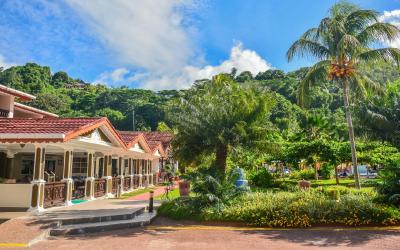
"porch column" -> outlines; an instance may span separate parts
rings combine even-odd
[[[123,192],[124,188],[124,161],[122,157],[119,157],[118,160],[118,172],[120,179],[121,193]]]
[[[112,191],[112,156],[110,155],[108,155],[104,157],[104,174],[103,178],[106,179],[106,192],[105,192],[107,197],[111,197],[113,196]]]
[[[65,149],[64,152],[64,160],[63,177],[62,181],[66,183],[65,203],[67,205],[72,205],[72,201],[71,203],[72,198],[73,182],[72,175],[73,155],[73,151],[69,149]]]
[[[133,160],[134,159],[130,158],[127,160],[129,161],[128,164],[128,173],[130,176],[130,191],[134,189],[134,177],[133,170],[134,166],[133,164]]]
[[[148,164],[148,160],[146,160],[144,161],[145,167],[146,181],[146,186],[147,188],[150,184],[149,177]]]
[[[7,151],[6,158],[7,156],[7,164],[5,173],[5,177],[8,179],[11,179],[13,177],[12,173],[13,169],[13,165],[14,159],[16,152],[12,151]]]
[[[94,152],[87,152],[87,176],[85,180],[85,198],[89,200],[93,200],[94,198],[94,182],[95,180],[94,175],[95,161]]]
[[[139,169],[139,187],[143,187],[143,178],[142,180],[143,176],[143,161],[141,158],[139,161],[138,159]]]
[[[149,160],[149,168],[150,174],[151,184],[154,185],[154,175],[153,171],[152,160]]]
[[[30,211],[42,211],[43,209],[44,197],[44,189],[45,183],[44,176],[45,154],[45,147],[43,146],[35,145],[34,164],[33,179],[31,182],[32,186],[31,203]]]

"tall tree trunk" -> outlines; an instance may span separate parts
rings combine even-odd
[[[338,171],[338,167],[339,166],[335,165],[335,173],[336,185],[339,185],[339,180]]]
[[[354,176],[355,184],[355,188],[360,189],[361,188],[360,184],[358,168],[357,167],[357,162],[356,151],[355,142],[354,131],[351,114],[349,104],[349,84],[348,82],[345,78],[343,81],[343,97],[346,116],[347,123],[348,125],[349,139],[351,148],[352,160]]]
[[[220,144],[218,144],[216,148],[216,164],[219,176],[222,178],[226,177],[225,176],[226,166],[228,150],[228,145]]]

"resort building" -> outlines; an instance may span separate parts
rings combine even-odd
[[[70,205],[79,200],[88,200],[105,197],[113,197],[122,193],[154,184],[158,181],[160,166],[168,158],[169,146],[165,148],[166,141],[148,140],[153,132],[117,131],[107,118],[60,118],[54,114],[27,106],[15,101],[32,101],[35,97],[17,90],[0,85],[0,198],[0,207],[27,209],[39,211],[53,206]],[[173,138],[170,133],[169,142]]]

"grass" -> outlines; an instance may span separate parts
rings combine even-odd
[[[173,189],[173,190],[169,192],[169,197],[168,195],[169,200],[172,200],[180,197],[179,188],[177,188]],[[155,197],[155,200],[161,200],[165,199],[164,193],[160,195]]]
[[[127,193],[122,194],[122,195],[120,199],[125,199],[135,196],[149,192],[149,191],[155,189],[153,188],[143,188],[145,189],[141,189],[137,190]]]

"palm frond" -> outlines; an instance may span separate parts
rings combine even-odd
[[[320,22],[319,27],[318,25],[317,32],[318,36],[321,36],[322,34],[326,34],[326,33],[329,29],[329,27],[331,23],[331,18],[327,17],[323,18]]]
[[[356,10],[352,12],[346,17],[346,18],[344,22],[344,26],[347,31],[352,34],[354,34],[359,31],[362,30],[371,23],[373,22],[377,22],[379,13],[373,10]]]
[[[287,52],[287,57],[288,61],[291,61],[295,55],[304,56],[307,54],[311,55],[316,58],[319,59],[326,59],[329,55],[329,49],[317,41],[310,40],[308,39],[300,38],[300,39],[293,43],[293,45],[291,46]]]
[[[353,54],[354,51],[361,47],[361,45],[357,38],[356,37],[349,34],[344,34],[340,40],[337,45],[337,53],[340,54],[336,56],[339,57],[339,55],[346,54]]]
[[[369,77],[361,72],[356,72],[358,73],[354,74],[352,83],[354,84],[353,88],[357,89],[359,90],[354,92],[357,93],[361,94],[362,99],[363,98],[365,97],[369,94],[367,93],[372,93],[378,95],[384,95],[385,93],[384,88],[378,83],[369,78]]]
[[[400,29],[396,27],[396,26],[389,23],[385,23],[377,22],[368,26],[357,35],[357,39],[364,45],[372,44],[372,43],[385,41],[383,42],[391,42],[398,38],[400,33]]]
[[[318,32],[318,28],[311,28],[307,30],[301,37],[301,38],[315,41],[316,40],[317,40],[319,36]]]
[[[378,49],[368,50],[357,55],[357,59],[367,62],[378,62],[383,60],[384,61],[393,63],[393,62],[397,64],[397,66],[400,66],[400,49],[396,48],[382,48]]]
[[[299,105],[304,107],[306,104],[308,91],[311,86],[318,82],[322,82],[327,80],[328,69],[331,64],[331,60],[324,60],[317,63],[311,67],[305,76],[300,83],[298,90],[298,101]]]

